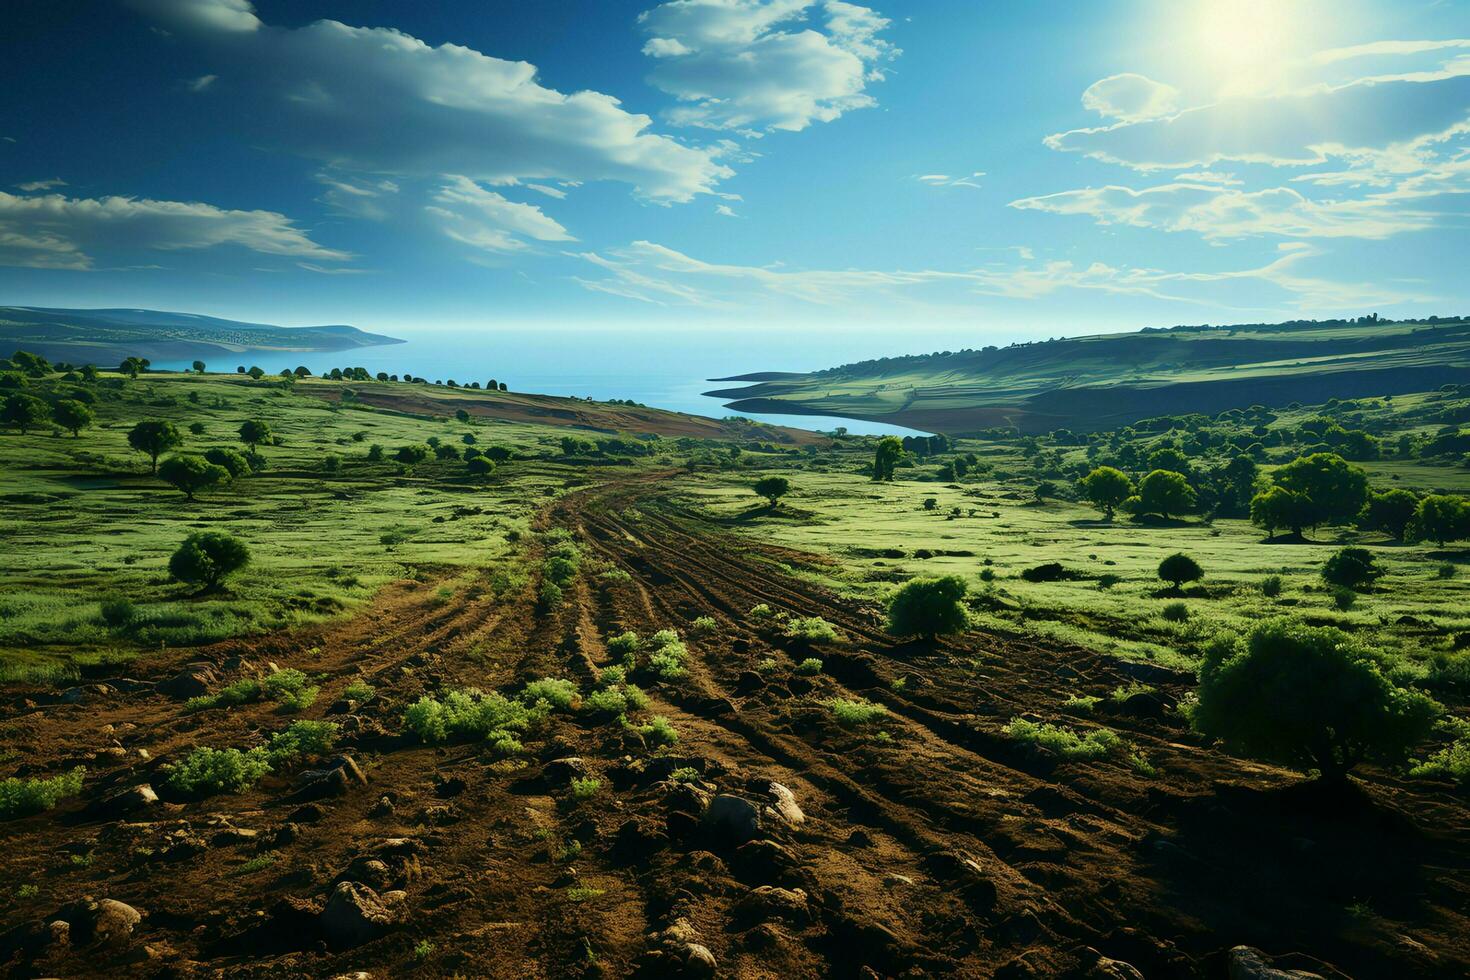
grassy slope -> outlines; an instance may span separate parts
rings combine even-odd
[[[989,351],[967,351],[869,362],[712,393],[738,399],[731,406],[752,411],[803,412],[869,419],[945,432],[971,432],[994,426],[1018,426],[1024,431],[1109,428],[1151,415],[1195,411],[1213,412],[1258,402],[1270,405],[1427,390],[1451,380],[1463,380],[1470,365],[1470,322],[1432,325],[1394,324],[1308,328],[1219,328],[1104,335],[1036,343]]]

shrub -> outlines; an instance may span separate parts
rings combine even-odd
[[[692,624],[691,629],[694,634],[698,636],[707,636],[712,635],[718,632],[718,623],[714,618],[707,616],[700,616],[695,619]]]
[[[770,620],[776,618],[776,613],[767,603],[760,603],[752,607],[748,615],[750,619],[760,622]]]
[[[1158,576],[1161,580],[1171,583],[1176,591],[1180,590],[1185,583],[1199,580],[1204,577],[1204,572],[1198,563],[1190,556],[1181,552],[1169,556],[1162,560],[1158,568]]]
[[[752,489],[757,495],[767,499],[771,508],[775,508],[779,502],[780,498],[788,494],[792,488],[790,482],[786,477],[773,476],[761,479],[754,484]]]
[[[446,691],[440,699],[425,695],[406,709],[403,720],[406,727],[425,742],[440,743],[455,739],[467,740],[477,738],[498,742],[511,732],[523,732],[542,720],[548,711],[545,705],[530,706],[508,699],[496,692],[485,693],[473,688]]]
[[[1348,611],[1356,604],[1358,596],[1354,590],[1345,586],[1334,586],[1331,591],[1331,598],[1334,605],[1339,611]]]
[[[272,765],[286,765],[302,757],[313,757],[325,755],[334,747],[339,728],[335,722],[299,720],[294,722],[285,729],[271,736],[265,752]]]
[[[372,699],[376,692],[373,686],[362,680],[355,680],[347,685],[343,692],[343,697],[348,700],[361,703]]]
[[[1123,473],[1114,467],[1102,466],[1094,469],[1079,482],[1079,488],[1087,500],[1102,511],[1109,520],[1113,518],[1116,508],[1124,503],[1134,492],[1132,481]]]
[[[288,711],[299,711],[314,703],[319,691],[318,687],[310,684],[310,678],[303,672],[294,668],[274,671],[262,681],[260,687],[264,696],[276,702]]]
[[[542,567],[543,577],[564,589],[575,580],[578,570],[578,563],[572,559],[555,555],[544,562]]]
[[[1457,573],[1457,566],[1449,562],[1444,562],[1439,565],[1436,570],[1436,577],[1442,580],[1446,580],[1454,578]]]
[[[86,774],[85,767],[76,767],[68,772],[49,778],[23,778],[10,777],[0,782],[0,819],[10,819],[35,814],[54,808],[62,799],[79,794]]]
[[[603,782],[596,777],[572,778],[570,785],[571,794],[572,798],[578,801],[588,800],[597,795],[601,788]]]
[[[821,617],[793,618],[787,622],[784,631],[785,637],[805,643],[839,643],[841,638],[833,626]]]
[[[573,681],[547,677],[527,683],[520,694],[520,700],[529,705],[545,704],[551,708],[562,711],[573,711],[579,700],[579,692],[577,686]]]
[[[1269,575],[1264,578],[1261,583],[1261,590],[1264,595],[1269,598],[1274,598],[1280,595],[1283,588],[1283,581],[1281,575]]]
[[[952,575],[939,578],[921,578],[908,582],[897,591],[889,602],[887,617],[887,630],[896,636],[921,636],[931,640],[939,635],[963,632],[969,626],[967,613],[962,603],[968,588],[963,578]]]
[[[641,649],[641,640],[636,632],[627,631],[607,641],[607,649],[610,654],[620,659],[636,654]]]
[[[676,633],[670,630],[661,630],[653,635],[648,642],[649,652],[648,663],[649,669],[663,680],[672,680],[683,676],[686,672],[684,664],[688,654],[687,648],[679,639]]]
[[[1375,580],[1385,574],[1384,570],[1376,563],[1373,554],[1364,548],[1348,547],[1336,552],[1327,559],[1321,571],[1321,578],[1330,585],[1353,589],[1360,589],[1371,586]]]
[[[128,598],[116,597],[102,600],[100,608],[100,614],[103,621],[107,626],[116,629],[126,627],[136,619],[137,613],[134,604]]]
[[[230,535],[222,532],[191,533],[169,560],[169,573],[179,581],[202,586],[206,590],[217,588],[227,576],[247,565],[251,557],[247,545]]]
[[[1308,771],[1315,769],[1326,779],[1341,779],[1362,760],[1399,761],[1430,732],[1441,707],[1422,693],[1397,686],[1379,671],[1383,655],[1361,645],[1349,635],[1330,627],[1316,628],[1285,620],[1273,620],[1257,626],[1244,641],[1221,641],[1208,646],[1199,676],[1198,702],[1191,714],[1195,728],[1249,755]]]
[[[1183,622],[1188,620],[1190,613],[1188,605],[1180,600],[1165,605],[1160,614],[1163,619],[1170,622]]]
[[[1432,755],[1426,761],[1415,766],[1410,771],[1410,775],[1416,777],[1434,777],[1451,779],[1461,784],[1470,784],[1470,739],[1460,739]]]
[[[1122,581],[1122,576],[1112,573],[1105,573],[1098,577],[1098,585],[1099,589],[1104,590],[1111,589]]]
[[[537,597],[538,605],[543,611],[555,609],[561,606],[564,598],[563,590],[553,582],[544,580],[538,588]]]
[[[818,702],[827,707],[839,725],[849,728],[863,727],[879,721],[887,715],[887,707],[865,699],[831,698]]]
[[[226,470],[231,477],[237,478],[245,476],[252,472],[253,468],[248,457],[233,449],[217,447],[205,451],[204,458],[209,462]]]
[[[244,752],[235,748],[217,749],[206,747],[198,747],[170,769],[166,784],[172,789],[186,795],[199,797],[228,792],[238,792],[251,786],[271,770],[266,752],[259,748]]]
[[[160,478],[185,494],[187,499],[193,500],[196,493],[206,490],[228,481],[232,477],[227,469],[209,462],[204,457],[193,454],[180,454],[169,457],[156,469]]]
[[[1059,563],[1051,562],[1025,569],[1020,573],[1023,580],[1034,583],[1053,582],[1068,578],[1067,570]]]
[[[637,727],[638,733],[654,746],[669,745],[675,744],[679,740],[679,735],[669,720],[663,716],[654,716],[647,724]]]
[[[809,676],[817,675],[821,673],[824,666],[823,661],[817,658],[806,658],[796,666],[795,671],[798,675]]]
[[[254,702],[261,697],[261,684],[253,679],[242,679],[227,686],[214,694],[190,698],[185,705],[185,710],[191,712],[224,706],[235,706]]]
[[[1016,716],[1003,729],[1004,734],[1016,741],[1038,746],[1066,760],[1093,760],[1105,758],[1115,754],[1127,747],[1126,741],[1114,731],[1106,728],[1100,728],[1081,734],[1065,727],[1043,723],[1039,724]]]
[[[476,456],[467,460],[466,469],[471,475],[479,477],[485,477],[492,473],[496,468],[496,464],[491,460],[483,456]]]

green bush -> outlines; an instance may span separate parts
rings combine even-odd
[[[787,638],[806,643],[839,643],[841,638],[831,623],[820,617],[804,617],[788,620],[783,632]]]
[[[100,608],[100,614],[104,623],[111,628],[118,629],[128,626],[136,620],[137,614],[135,606],[128,598],[110,598],[102,600]]]
[[[831,698],[818,702],[829,709],[837,723],[848,728],[863,727],[879,721],[887,715],[887,707],[865,699]]]
[[[523,703],[533,706],[540,704],[544,704],[555,710],[566,711],[573,711],[579,702],[579,692],[577,686],[573,681],[547,677],[527,683],[521,692],[520,699]]]
[[[372,699],[376,692],[373,686],[362,680],[355,680],[347,685],[343,692],[343,696],[345,699],[361,703]]]
[[[1061,726],[1034,722],[1016,716],[1003,728],[1003,732],[1015,741],[1036,745],[1068,760],[1096,760],[1117,754],[1127,747],[1127,742],[1115,732],[1106,728],[1100,728],[1081,734]]]
[[[631,655],[636,655],[641,647],[641,640],[636,632],[627,631],[607,641],[607,650],[612,656],[623,659]]]
[[[673,630],[661,630],[649,638],[647,645],[649,650],[648,661],[649,670],[663,680],[673,680],[683,676],[686,672],[685,664],[688,654],[687,648]]]
[[[261,696],[262,690],[260,681],[248,678],[233,682],[214,694],[190,698],[185,705],[185,710],[191,712],[215,707],[234,706],[256,702]]]
[[[1348,611],[1356,605],[1358,598],[1357,593],[1352,589],[1345,586],[1335,586],[1329,591],[1334,607],[1341,611]]]
[[[560,607],[564,600],[563,590],[553,582],[544,580],[538,588],[537,597],[538,606],[544,611],[552,610]]]
[[[963,632],[969,625],[968,616],[962,602],[968,589],[964,579],[955,575],[938,578],[921,578],[912,580],[901,587],[889,601],[887,613],[887,631],[897,636],[921,636],[931,640],[939,635]]]
[[[548,710],[544,704],[529,706],[494,692],[485,693],[473,688],[446,691],[440,699],[424,695],[404,712],[404,725],[424,742],[440,743],[452,740],[484,739],[492,742],[503,741],[510,733],[527,731],[546,717]]]
[[[169,561],[169,573],[179,581],[202,586],[206,590],[217,588],[227,576],[248,565],[251,553],[245,544],[232,536],[222,532],[190,533]]]
[[[1189,607],[1183,601],[1176,601],[1165,604],[1160,614],[1163,619],[1170,622],[1182,622],[1187,621],[1190,615]]]
[[[263,680],[260,685],[263,695],[289,711],[299,711],[313,704],[319,692],[319,687],[311,684],[308,675],[295,668],[274,671]]]
[[[36,814],[54,808],[62,799],[79,795],[86,772],[85,767],[76,767],[68,772],[50,778],[24,778],[10,777],[0,782],[0,819],[9,819]]]
[[[1460,739],[1429,757],[1426,761],[1415,766],[1410,771],[1410,775],[1416,777],[1435,777],[1451,779],[1461,784],[1470,784],[1470,739]]]
[[[748,615],[750,619],[760,622],[772,619],[776,617],[776,613],[767,603],[760,603],[752,607]]]
[[[1351,589],[1361,589],[1371,586],[1375,580],[1385,574],[1384,570],[1377,564],[1371,552],[1363,548],[1345,547],[1336,552],[1327,559],[1321,571],[1321,578],[1330,585]]]
[[[821,673],[824,666],[823,661],[817,658],[806,658],[796,666],[795,671],[798,675],[809,676],[817,675]]]
[[[1169,556],[1162,560],[1158,568],[1158,577],[1162,580],[1170,583],[1177,592],[1185,583],[1199,580],[1204,577],[1203,569],[1192,557],[1181,552]]]
[[[1269,598],[1273,598],[1277,597],[1281,594],[1283,587],[1283,578],[1279,575],[1269,575],[1264,578],[1261,583],[1261,590],[1264,595]]]
[[[700,616],[695,619],[691,626],[691,631],[697,636],[707,636],[712,635],[718,632],[718,624],[716,620],[709,616]]]
[[[1068,571],[1059,563],[1051,562],[1025,569],[1020,573],[1022,580],[1033,583],[1039,583],[1059,581],[1069,577]]]
[[[334,746],[339,727],[336,723],[323,721],[297,720],[282,731],[272,735],[265,750],[268,761],[273,765],[286,765],[304,757],[322,756],[330,752]]]
[[[1337,629],[1312,627],[1279,618],[1257,626],[1244,641],[1224,639],[1207,647],[1199,675],[1198,701],[1190,715],[1196,729],[1246,754],[1338,780],[1363,760],[1398,762],[1431,731],[1441,706],[1421,693],[1398,686],[1379,669],[1389,659]]]
[[[271,770],[269,758],[263,747],[243,752],[235,748],[217,749],[206,747],[197,747],[180,762],[171,767],[166,782],[170,788],[182,794],[199,797],[228,792],[238,792],[251,786]]]
[[[679,735],[669,720],[663,716],[655,716],[646,724],[638,727],[638,732],[651,744],[655,746],[670,745],[674,744],[679,740]]]
[[[596,796],[602,786],[602,781],[596,777],[573,778],[570,784],[571,794],[574,800],[584,801]]]

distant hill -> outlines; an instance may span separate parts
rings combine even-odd
[[[396,338],[368,333],[347,325],[288,327],[235,321],[200,315],[135,309],[97,309],[87,310],[0,306],[0,351],[7,353],[20,347],[56,361],[112,365],[131,355],[158,361],[202,359],[209,362],[210,357],[251,352],[328,352],[404,342]]]
[[[1014,427],[1026,433],[1065,428],[1081,431],[1111,428],[1151,416],[1195,412],[1210,413],[1258,403],[1271,406],[1430,390],[1445,383],[1470,383],[1470,318],[1391,322],[1372,319],[1156,329],[868,361],[806,374],[761,373],[717,380],[755,382],[748,387],[707,392],[710,396],[735,399],[726,407],[746,412],[837,416],[896,424],[928,431],[962,434],[994,427]]]

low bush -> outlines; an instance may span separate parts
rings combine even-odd
[[[819,702],[828,708],[837,722],[844,727],[853,728],[866,726],[879,721],[887,715],[887,707],[865,699],[832,698]]]
[[[234,748],[217,749],[208,747],[197,747],[179,763],[171,767],[166,783],[171,789],[186,795],[199,797],[228,792],[238,792],[251,786],[270,771],[271,767],[265,751],[259,748],[245,751]]]
[[[631,655],[635,656],[641,647],[641,640],[636,632],[628,631],[607,640],[607,650],[611,655],[620,659],[624,659]]]
[[[359,679],[349,683],[343,692],[343,697],[348,700],[361,703],[372,699],[376,692],[374,687],[366,682]]]
[[[123,598],[110,598],[102,601],[100,607],[100,614],[104,623],[111,628],[120,629],[132,624],[137,619],[137,609],[129,599]]]
[[[1426,761],[1417,765],[1410,769],[1410,775],[1416,777],[1430,777],[1451,779],[1461,784],[1470,784],[1470,739],[1460,739],[1429,757]]]
[[[1283,578],[1279,575],[1268,575],[1262,581],[1260,586],[1262,594],[1269,598],[1274,598],[1279,596],[1283,589]]]
[[[464,740],[479,739],[503,743],[512,732],[525,732],[545,718],[549,710],[544,703],[530,706],[519,701],[508,699],[496,692],[483,693],[476,688],[448,690],[439,699],[425,694],[406,710],[403,717],[404,725],[424,742],[441,743],[454,739]]]
[[[685,664],[688,654],[687,648],[673,630],[661,630],[648,639],[648,669],[662,680],[673,680],[683,676],[686,672]]]
[[[783,632],[787,638],[806,643],[840,643],[841,637],[832,625],[821,617],[804,617],[788,620]]]
[[[528,705],[535,706],[543,704],[555,710],[566,711],[574,711],[580,700],[579,692],[577,686],[573,681],[547,677],[527,683],[520,694],[520,700]]]
[[[1339,550],[1329,557],[1324,564],[1320,573],[1323,580],[1329,585],[1350,589],[1363,589],[1370,586],[1386,572],[1376,562],[1372,553],[1364,548],[1347,547]]]
[[[602,781],[596,777],[572,778],[570,785],[572,799],[579,801],[584,801],[596,796],[602,786]]]
[[[1203,568],[1191,557],[1181,552],[1169,556],[1162,560],[1157,571],[1158,577],[1162,580],[1170,583],[1176,591],[1182,588],[1185,583],[1201,580],[1204,576]]]
[[[310,683],[310,678],[303,672],[294,668],[274,671],[261,682],[260,689],[264,696],[280,705],[284,710],[293,712],[302,710],[314,703],[319,692],[319,687]]]
[[[767,603],[761,603],[752,607],[748,614],[750,619],[759,622],[768,621],[777,618],[777,613]]]
[[[707,616],[700,616],[695,619],[691,626],[691,632],[697,636],[709,636],[718,632],[718,623],[714,618]]]
[[[36,814],[53,808],[63,799],[79,794],[86,774],[85,767],[76,767],[68,772],[50,778],[24,778],[10,777],[0,782],[0,819],[9,819]]]
[[[1020,574],[1022,579],[1028,582],[1034,583],[1055,582],[1070,577],[1064,566],[1056,562],[1051,562],[1024,569]]]
[[[1170,622],[1183,622],[1189,620],[1190,610],[1186,603],[1179,600],[1165,604],[1160,614],[1163,619]]]
[[[823,661],[817,658],[806,658],[796,666],[795,671],[798,675],[809,676],[817,675],[821,673],[824,666]]]
[[[1104,758],[1120,752],[1127,746],[1126,741],[1114,731],[1106,728],[1100,728],[1081,734],[1071,729],[1051,724],[1034,722],[1016,716],[1002,731],[1014,741],[1036,745],[1066,760],[1092,760]]]
[[[679,735],[669,720],[663,716],[654,716],[648,723],[636,727],[636,731],[650,744],[654,746],[672,745],[678,741]]]
[[[1339,611],[1347,611],[1353,608],[1357,603],[1358,595],[1352,588],[1345,586],[1336,586],[1331,591],[1331,598],[1334,605]]]
[[[963,632],[969,625],[968,616],[962,603],[967,591],[967,585],[961,576],[952,575],[938,578],[919,578],[908,582],[895,593],[889,603],[887,613],[887,631],[897,636],[919,636],[931,640],[939,635]]]

